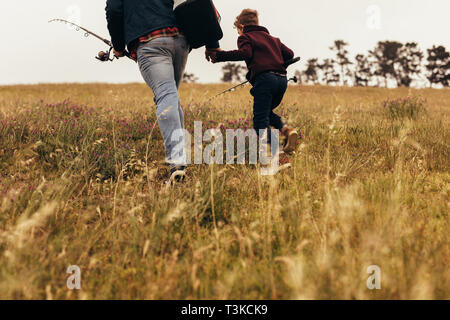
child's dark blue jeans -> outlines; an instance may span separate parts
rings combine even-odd
[[[281,117],[273,112],[281,103],[287,88],[288,82],[287,77],[280,74],[269,72],[265,72],[256,77],[253,83],[253,87],[250,91],[254,98],[254,106],[253,110],[254,114],[254,128],[259,136],[261,130],[267,130],[271,126],[280,131],[283,127],[283,123]],[[270,144],[270,132],[268,132],[269,142]]]

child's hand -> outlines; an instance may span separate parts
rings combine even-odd
[[[210,57],[212,63],[216,63],[218,61],[216,61],[217,59],[216,52],[211,52]]]

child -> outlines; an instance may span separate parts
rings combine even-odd
[[[277,38],[271,36],[266,28],[259,25],[258,13],[256,10],[246,9],[236,18],[235,25],[240,36],[238,40],[238,50],[230,51],[218,51],[211,54],[212,63],[230,61],[238,61],[245,60],[249,71],[246,77],[253,86],[251,93],[254,98],[254,128],[259,136],[262,130],[267,130],[272,126],[276,129],[280,130],[285,139],[285,143],[283,149],[286,154],[290,154],[294,152],[296,148],[298,139],[298,132],[284,123],[281,117],[273,112],[280,104],[287,89],[288,79],[287,81],[285,62],[292,59],[294,55],[293,51],[287,47]]]

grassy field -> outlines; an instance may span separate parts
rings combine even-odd
[[[298,153],[292,158],[293,168],[273,177],[262,177],[254,166],[235,165],[193,166],[189,169],[189,181],[184,185],[166,188],[161,185],[167,169],[161,163],[164,157],[162,141],[155,119],[152,93],[144,84],[0,86],[0,299],[394,299],[450,299],[449,198],[450,91],[364,88],[291,87],[280,110],[304,135]],[[182,85],[181,92],[187,127],[191,130],[193,121],[204,121],[205,127],[251,127],[251,98],[247,87],[206,104],[207,98],[228,86],[224,85]],[[71,264],[81,267],[81,290],[68,291],[66,270]],[[367,290],[367,267],[377,264],[381,269],[381,290]]]

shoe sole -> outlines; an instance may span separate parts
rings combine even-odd
[[[175,171],[171,176],[169,180],[164,184],[169,185],[173,185],[179,183],[184,183],[186,179],[186,175],[185,171],[178,170],[180,171]]]
[[[286,163],[288,164],[285,164],[279,167],[279,172],[281,172],[292,168],[292,164],[290,163]]]
[[[270,167],[266,168],[261,168],[260,174],[263,176],[274,176],[284,171],[288,170],[292,168],[292,164],[288,163],[275,168]]]
[[[299,137],[298,132],[294,131],[292,132],[291,132],[287,138],[287,143],[283,150],[286,154],[290,154],[294,152],[296,150],[297,146],[298,139]]]

